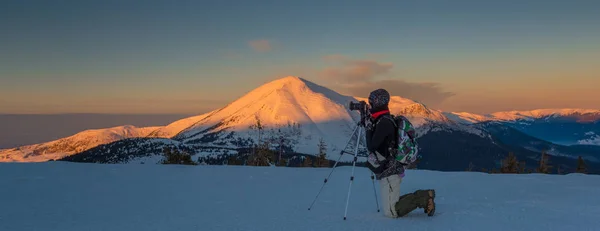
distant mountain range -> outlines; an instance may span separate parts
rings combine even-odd
[[[600,110],[580,109],[543,109],[539,110],[499,112],[487,115],[480,115],[469,113],[459,113],[453,112],[444,114],[460,123],[469,124],[490,121],[497,121],[510,126],[532,136],[558,144],[571,145],[600,145]]]
[[[161,158],[161,149],[166,146],[174,146],[193,154],[194,159],[201,157],[208,159],[237,154],[257,143],[258,139],[272,141],[277,149],[281,145],[288,155],[315,155],[321,138],[327,145],[328,159],[336,160],[347,143],[359,118],[358,112],[349,110],[348,106],[351,101],[367,100],[360,97],[346,96],[314,83],[298,77],[286,77],[264,84],[222,108],[200,115],[178,120],[166,126],[140,128],[128,126],[86,131],[56,141],[10,149],[0,150],[0,161],[36,161],[59,160],[105,163],[157,163]],[[490,169],[499,167],[500,160],[510,152],[534,168],[542,150],[552,155],[551,162],[567,171],[575,167],[578,155],[587,159],[589,168],[600,166],[600,143],[596,142],[600,133],[600,110],[571,109],[537,110],[526,112],[501,112],[488,115],[479,115],[470,113],[446,112],[429,108],[419,102],[393,95],[390,105],[392,113],[406,115],[417,128],[423,158],[418,168],[454,171],[463,171],[471,164],[478,168]],[[350,156],[345,155],[341,161],[351,161]],[[260,133],[256,126],[258,122],[263,128]],[[564,143],[577,144],[569,146]]]

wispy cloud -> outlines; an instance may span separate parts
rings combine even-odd
[[[379,88],[384,88],[389,91],[391,95],[395,95],[419,101],[432,106],[437,106],[446,99],[455,95],[455,93],[444,91],[439,83],[431,82],[409,82],[401,79],[395,78],[392,72],[395,64],[389,63],[384,63],[374,60],[365,59],[361,60],[354,59],[341,55],[329,55],[321,58],[325,61],[334,64],[320,71],[320,77],[327,81],[335,84],[333,88],[337,88],[340,92],[351,95],[365,97],[373,90]]]
[[[257,40],[249,41],[248,43],[251,48],[258,52],[267,52],[272,50],[272,42],[268,40],[262,39],[264,40]]]

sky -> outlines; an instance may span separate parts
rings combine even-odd
[[[495,1],[460,0],[452,1],[433,0],[373,1],[338,0],[272,1],[263,0],[177,1],[40,1],[10,1],[3,1],[0,15],[0,113],[123,113],[170,113],[199,114],[221,107],[268,81],[290,75],[299,76],[345,94],[365,97],[374,88],[385,87],[392,94],[423,102],[430,107],[446,111],[466,111],[475,113],[546,108],[600,108],[600,1],[513,0]]]

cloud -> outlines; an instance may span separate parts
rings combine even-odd
[[[399,96],[421,102],[430,106],[437,106],[446,99],[455,95],[455,93],[444,91],[439,83],[431,82],[409,82],[401,79],[393,78],[394,74],[392,71],[394,64],[390,63],[383,63],[373,60],[357,60],[341,55],[329,55],[322,58],[325,62],[331,62],[338,65],[329,66],[319,72],[319,76],[325,80],[332,83],[332,87],[343,93],[355,96],[366,97],[372,91],[379,88],[384,88],[389,91],[391,95]]]
[[[249,46],[253,49],[258,52],[267,52],[272,50],[272,45],[270,41],[268,40],[254,40],[249,42]]]

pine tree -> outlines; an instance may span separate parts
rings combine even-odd
[[[519,173],[523,173],[521,174],[527,173],[526,164],[523,160],[521,163],[520,161],[519,168]]]
[[[280,158],[278,164],[279,162],[279,166],[287,166],[288,161],[284,158]]]
[[[259,133],[258,134],[257,144],[260,146],[262,142],[262,134],[265,127],[258,116],[259,115],[255,115],[255,121],[256,121],[254,125],[249,126],[250,129],[255,130]]]
[[[170,147],[165,147],[163,150],[163,154],[164,158],[162,162],[160,163],[165,164],[174,164],[193,165],[198,165],[191,159],[191,155],[187,153],[181,151],[177,149],[174,149]]]
[[[319,153],[316,159],[316,167],[329,167],[329,161],[327,158],[327,146],[323,139],[324,138],[321,138],[318,145],[318,151]]]
[[[227,161],[227,165],[242,165],[242,161],[237,158],[236,156],[232,155],[228,157]]]
[[[502,165],[500,171],[502,173],[518,173],[519,169],[519,163],[515,155],[511,152],[510,152],[507,157],[507,158],[502,161]]]
[[[542,173],[549,174],[552,167],[552,166],[548,164],[549,160],[549,156],[547,155],[545,151],[543,151],[540,160],[539,168],[538,166],[537,171],[538,173]]]
[[[312,167],[312,160],[309,156],[305,156],[305,159],[303,163],[303,167]]]
[[[274,153],[269,148],[269,144],[268,142],[264,142],[259,146],[255,149],[254,154],[249,157],[248,161],[248,165],[253,166],[270,166],[274,161]]]
[[[587,172],[587,167],[585,163],[583,158],[580,155],[578,158],[578,163],[576,171],[578,173],[582,173],[586,174]]]

